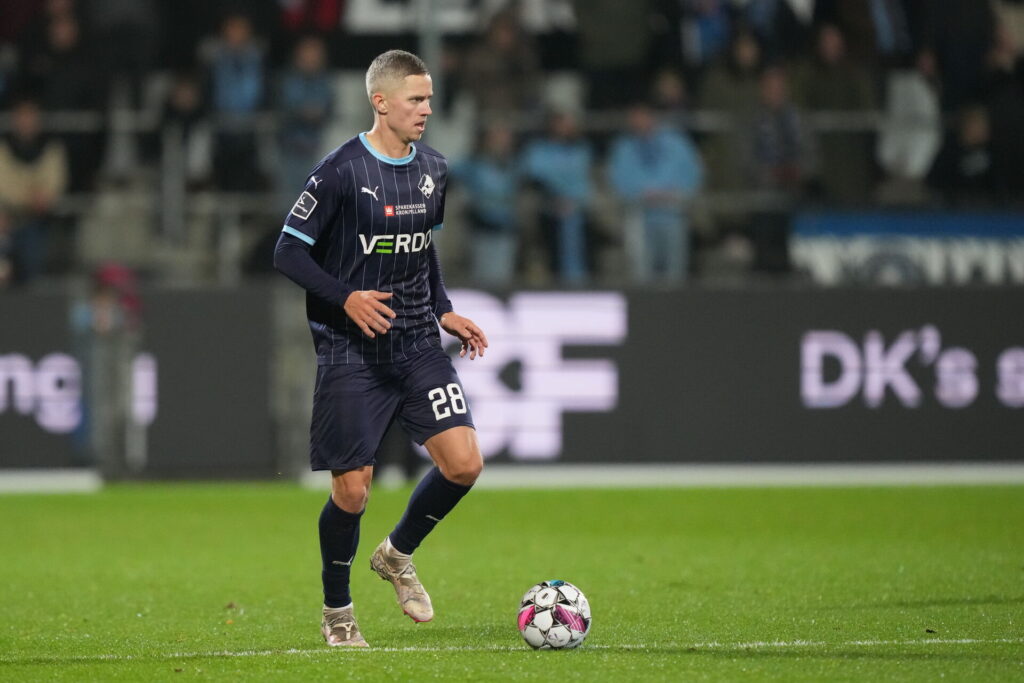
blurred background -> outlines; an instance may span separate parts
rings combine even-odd
[[[271,271],[273,244],[309,170],[323,154],[372,124],[363,83],[367,63],[386,48],[412,49],[430,64],[436,91],[426,140],[447,155],[453,168],[443,231],[436,238],[456,309],[481,323],[493,343],[485,360],[459,364],[487,458],[504,463],[1011,461],[1022,458],[1024,373],[1024,6],[1021,0],[141,0],[3,0],[0,17],[0,470],[85,468],[111,478],[294,477],[304,471],[314,363],[299,289]],[[413,473],[422,457],[397,434],[382,454],[400,472]]]

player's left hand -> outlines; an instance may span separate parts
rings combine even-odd
[[[478,354],[481,358],[484,354],[484,350],[488,347],[488,341],[483,331],[471,320],[452,312],[447,312],[440,317],[439,323],[446,332],[460,339],[462,346],[459,356],[464,358],[468,352],[470,360],[474,360]]]

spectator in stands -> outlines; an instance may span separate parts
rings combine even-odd
[[[689,107],[689,92],[685,81],[680,73],[670,68],[658,70],[654,77],[651,89],[652,105],[658,112],[662,120],[673,125],[683,126]]]
[[[762,66],[761,48],[751,32],[741,31],[734,36],[726,62],[713,68],[705,79],[699,102],[701,108],[723,115],[720,128],[708,135],[703,146],[704,159],[707,165],[710,187],[721,190],[741,188],[745,183],[741,162],[744,156],[741,149],[741,137],[735,134],[735,129],[745,127],[745,121],[756,109],[759,101],[758,82]]]
[[[805,123],[803,114],[790,97],[788,74],[782,67],[773,67],[766,70],[760,78],[760,103],[753,122],[749,151],[751,164],[748,168],[755,188],[779,191],[796,196],[801,193],[813,169],[813,147],[811,134]]]
[[[804,110],[812,112],[872,112],[876,107],[873,84],[866,71],[848,59],[843,35],[835,25],[823,24],[818,28],[816,56],[796,72],[794,79],[795,100]],[[873,173],[871,154],[872,143],[870,134],[853,130],[824,131],[818,135],[818,151],[820,164],[819,183],[825,199],[846,204],[859,204],[866,200]]]
[[[517,260],[520,233],[517,212],[519,172],[515,156],[514,137],[511,129],[500,123],[492,123],[482,134],[474,152],[455,168],[455,174],[469,199],[466,208],[466,219],[471,236],[471,268],[474,281],[495,286],[508,286],[512,281]]]
[[[752,219],[752,237],[756,252],[754,268],[776,272],[788,270],[789,207],[784,204],[799,201],[815,167],[812,137],[801,112],[790,97],[787,73],[780,67],[771,67],[763,73],[760,80],[760,103],[752,124],[748,145],[748,172],[752,189],[771,192],[781,204],[778,208],[759,211]]]
[[[1007,182],[1005,199],[1019,203],[1024,202],[1024,59],[1013,34],[1006,25],[998,25],[996,31],[995,43],[989,56],[984,100],[990,115],[992,139],[995,151],[996,172]]]
[[[730,3],[725,0],[682,0],[681,30],[680,38],[684,60],[691,69],[699,70],[717,61],[729,47],[732,24],[730,12]]]
[[[578,65],[587,81],[587,104],[590,109],[604,109],[625,106],[643,96],[647,81],[646,71],[651,50],[649,25],[652,0],[633,0],[627,3],[620,0],[573,0],[577,22]]]
[[[942,117],[938,93],[938,85],[934,62],[927,52],[918,57],[917,68],[893,70],[886,78],[885,119],[881,128],[876,151],[878,162],[887,176],[878,189],[877,200],[888,205],[912,205],[926,202],[927,196],[924,181],[942,144]]]
[[[89,293],[73,302],[69,318],[75,352],[81,367],[80,385],[82,418],[74,434],[75,456],[78,461],[102,468],[104,477],[110,479],[125,475],[127,446],[124,440],[128,432],[127,420],[130,398],[125,395],[131,383],[131,360],[138,352],[141,303],[136,275],[131,269],[117,263],[103,263],[91,273]]]
[[[99,110],[104,103],[102,83],[93,63],[93,54],[83,40],[81,21],[73,10],[75,3],[48,3],[48,10],[37,19],[23,42],[22,53],[22,66],[25,88],[39,95],[42,104],[46,109],[67,110],[82,109]]]
[[[656,279],[668,283],[678,283],[685,280],[689,269],[689,220],[686,206],[700,188],[703,180],[703,165],[698,152],[689,138],[675,129],[658,123],[651,108],[644,103],[631,107],[628,118],[629,130],[616,138],[612,145],[608,170],[612,188],[625,204],[625,245],[635,283],[644,284]]]
[[[924,39],[926,48],[934,54],[942,85],[942,100],[944,111],[954,112],[981,98],[984,85],[985,65],[995,37],[995,16],[990,2],[974,0],[943,0],[926,4]]]
[[[209,180],[212,166],[211,152],[212,140],[207,108],[203,98],[203,89],[197,76],[190,71],[180,71],[174,75],[162,113],[160,129],[162,154],[161,158],[166,161],[169,155],[181,154],[181,162],[186,184],[193,187],[200,186]]]
[[[122,81],[118,84],[126,86],[128,91],[126,99],[136,106],[141,98],[140,90],[147,74],[154,66],[159,44],[159,19],[156,0],[103,0],[99,2],[89,2],[84,4],[85,20],[90,29],[99,64],[105,79]]]
[[[997,23],[1007,34],[1011,44],[1017,46],[1018,52],[1018,60],[1023,59],[1020,54],[1020,47],[1024,45],[1024,0],[995,0],[994,5],[997,17]]]
[[[223,20],[219,36],[201,48],[207,66],[212,112],[217,115],[213,157],[215,183],[220,189],[232,191],[249,191],[261,189],[264,184],[257,152],[256,117],[265,103],[266,89],[264,62],[264,48],[255,37],[249,17],[243,14],[230,14]]]
[[[0,210],[9,216],[9,249],[14,269],[14,279],[19,282],[27,282],[39,275],[47,264],[53,206],[65,192],[68,182],[68,169],[66,151],[62,142],[43,134],[41,124],[41,112],[38,102],[31,99],[21,99],[14,104],[11,113],[11,131],[0,144]]]
[[[468,90],[483,117],[512,112],[527,112],[536,111],[540,105],[540,94],[538,88],[542,80],[538,49],[533,40],[522,28],[515,10],[505,10],[496,14],[491,20],[482,38],[468,50],[460,75],[460,85]]]
[[[281,79],[278,103],[280,112],[279,139],[280,160],[278,186],[285,209],[295,201],[294,188],[300,187],[317,160],[327,151],[324,147],[324,132],[333,109],[334,93],[330,75],[327,70],[327,51],[323,39],[315,36],[306,36],[295,47],[291,66]]]
[[[798,57],[806,53],[811,47],[815,0],[755,0],[750,2],[736,3],[739,22],[749,27],[760,42],[769,61]]]
[[[546,135],[528,144],[523,153],[521,167],[525,179],[534,183],[542,195],[541,220],[547,236],[553,237],[556,269],[565,284],[582,285],[590,275],[587,260],[587,210],[594,194],[590,176],[593,156],[590,144],[581,136],[576,116],[564,111],[549,115]]]
[[[956,131],[950,136],[936,160],[929,177],[930,184],[941,193],[945,200],[955,206],[987,207],[1006,196],[1008,178],[1003,175],[993,143],[989,113],[983,106],[975,105],[965,108],[959,115]]]
[[[25,89],[39,95],[41,106],[49,111],[75,111],[93,115],[96,127],[102,124],[101,114],[106,104],[106,85],[97,70],[90,50],[83,43],[81,25],[74,13],[69,10],[46,15],[49,23],[45,27],[45,41],[26,55],[24,67]],[[72,192],[87,191],[93,189],[101,164],[106,131],[100,128],[96,130],[67,132],[60,135],[67,149]],[[55,3],[54,7],[62,7],[62,3]]]
[[[19,42],[25,65],[32,65],[38,53],[46,51],[49,41],[48,34],[51,26],[56,19],[69,18],[80,21],[79,8],[76,0],[24,0],[26,4],[34,5],[29,9],[15,12],[19,14],[23,24],[14,36]],[[0,6],[6,6],[9,2],[3,2]]]
[[[820,24],[834,24],[844,33],[851,60],[872,70],[876,65],[904,66],[913,49],[911,22],[906,0],[817,0],[815,7],[815,19]]]

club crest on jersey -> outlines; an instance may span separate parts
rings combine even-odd
[[[419,181],[417,186],[426,198],[430,198],[435,188],[435,184],[430,175],[424,174]]]
[[[309,192],[303,191],[291,210],[290,213],[304,220],[308,219],[311,214],[317,205],[317,201]]]
[[[385,254],[413,253],[422,251],[430,245],[432,238],[432,232],[428,232],[409,234],[408,233],[395,235],[391,234],[375,235],[368,239],[366,235],[360,234],[359,237],[364,254],[368,255],[372,253]]]

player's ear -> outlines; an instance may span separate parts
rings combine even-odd
[[[379,114],[383,115],[387,114],[387,104],[386,99],[382,93],[375,93],[372,97],[372,101],[375,111]]]

